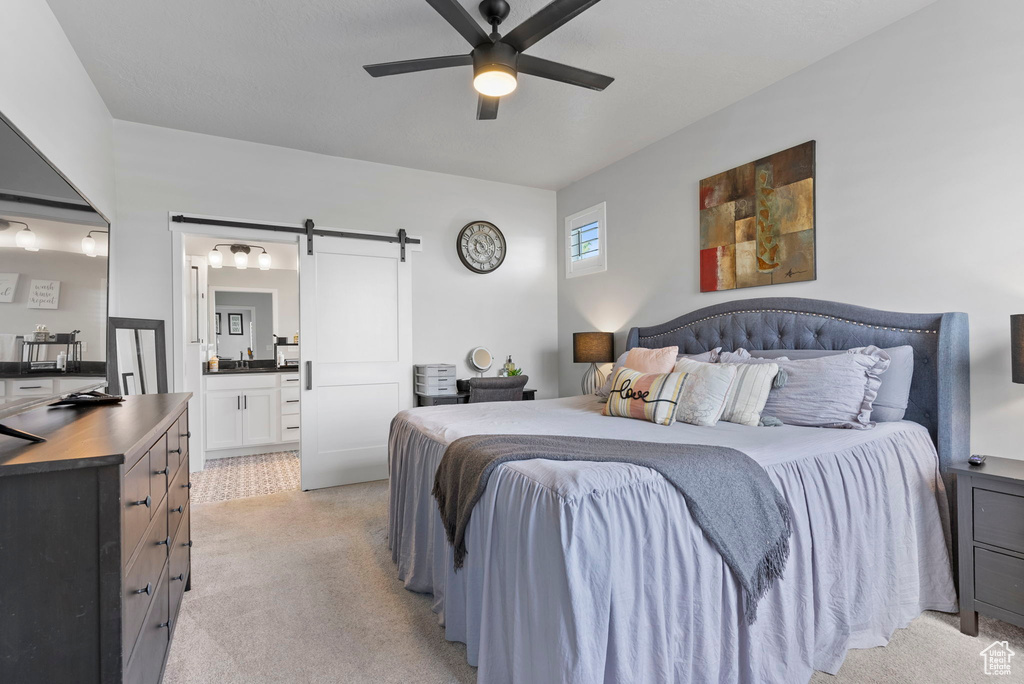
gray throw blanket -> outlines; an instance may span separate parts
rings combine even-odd
[[[437,469],[432,494],[436,498],[449,543],[453,544],[455,568],[462,568],[466,556],[465,535],[474,506],[481,497],[495,468],[502,463],[535,459],[629,463],[651,468],[662,474],[683,496],[692,516],[745,590],[744,610],[749,625],[755,621],[758,602],[783,571],[789,554],[790,509],[761,466],[740,451],[725,447],[558,436],[509,435],[478,435],[460,438],[449,445]]]

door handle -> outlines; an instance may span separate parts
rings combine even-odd
[[[241,410],[241,397],[239,394],[237,397],[236,395],[237,405],[237,410]]]
[[[308,391],[312,390],[312,361],[306,361],[306,390]]]
[[[244,409],[247,410],[247,395],[244,395]]]

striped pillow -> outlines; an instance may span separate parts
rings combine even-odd
[[[751,426],[759,426],[761,418],[761,414],[767,401],[775,378],[779,371],[779,365],[775,363],[752,364],[748,363],[724,363],[719,365],[736,366],[737,374],[726,398],[724,411],[721,420]]]
[[[680,396],[689,376],[685,372],[658,374],[646,374],[627,368],[621,368],[614,377],[610,394],[603,411],[603,415],[640,419],[663,425],[671,425],[675,420]]]

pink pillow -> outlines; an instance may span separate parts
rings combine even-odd
[[[672,346],[656,349],[636,347],[628,352],[624,365],[627,368],[646,373],[663,374],[673,372],[678,351],[678,346]]]

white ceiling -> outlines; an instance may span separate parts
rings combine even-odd
[[[271,256],[271,269],[276,270],[297,270],[298,250],[295,242],[288,244],[272,242],[260,241],[259,246],[264,248]],[[223,238],[216,238],[189,234],[184,237],[184,246],[186,255],[205,256],[218,244],[232,244],[236,241]],[[223,268],[234,268],[230,248],[221,246],[220,250],[224,255]],[[258,270],[257,258],[262,250],[252,249],[250,253],[249,268]],[[255,245],[254,241],[243,244]]]
[[[917,0],[604,0],[531,48],[528,53],[613,76],[617,79],[603,94],[523,75],[518,90],[502,101],[497,121],[475,121],[476,100],[468,67],[373,79],[362,70],[362,64],[469,52],[469,45],[423,0],[106,0],[102,3],[73,0],[47,0],[115,118],[347,157],[547,188],[566,185],[784,77],[932,2]],[[547,0],[514,0],[503,34],[544,5]],[[476,0],[461,0],[476,18]]]

